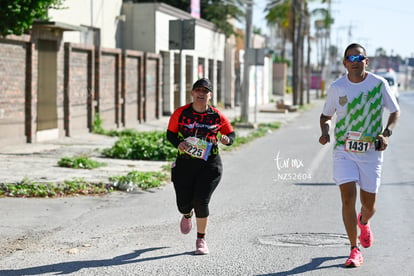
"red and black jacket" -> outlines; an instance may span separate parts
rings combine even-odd
[[[227,135],[230,139],[230,145],[232,144],[235,138],[235,134],[230,122],[223,114],[221,111],[214,107],[209,106],[206,112],[200,113],[196,112],[192,107],[192,104],[190,103],[175,110],[170,119],[167,131],[167,139],[177,148],[180,143],[187,137],[196,137],[207,141],[213,143],[213,147],[211,151],[211,155],[218,155],[218,148],[217,144],[218,140],[217,136],[219,132],[223,135]]]

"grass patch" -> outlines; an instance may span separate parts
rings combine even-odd
[[[105,194],[112,191],[114,187],[100,183],[96,184],[87,182],[81,178],[75,178],[58,184],[50,183],[37,183],[25,178],[21,182],[13,184],[0,184],[0,196],[28,198],[33,197],[40,197],[44,198],[53,197],[58,197],[80,195],[96,195]]]
[[[159,187],[169,178],[168,174],[161,172],[146,172],[130,171],[127,175],[123,176],[116,176],[110,177],[110,181],[112,181],[114,186],[118,189],[128,191],[133,191],[137,187],[143,190],[147,190],[147,189]]]
[[[299,105],[299,111],[303,111],[301,112],[307,111],[313,108],[314,107],[314,103],[308,103],[310,104]]]
[[[146,172],[131,171],[127,175],[113,176],[108,178],[109,183],[91,183],[86,181],[82,178],[74,178],[71,180],[66,180],[62,183],[38,183],[25,178],[21,181],[17,183],[4,183],[0,184],[0,197],[35,198],[49,198],[70,196],[93,195],[103,195],[117,190],[130,192],[138,189],[147,190],[151,188],[156,188],[162,186],[169,178],[169,174],[162,172]],[[167,165],[162,168],[167,171]]]
[[[232,146],[229,147],[225,146],[220,147],[220,149],[225,151],[229,151],[242,145],[248,143],[257,138],[262,137],[274,130],[279,129],[281,125],[280,123],[277,122],[273,123],[260,123],[256,129],[251,131],[245,136],[241,136],[237,135],[237,129],[235,130],[236,132],[236,138]],[[240,122],[241,121],[236,121],[235,124]]]
[[[92,160],[85,156],[77,156],[73,157],[65,157],[61,158],[58,162],[58,166],[63,167],[78,169],[92,169],[104,166],[106,166],[106,163],[99,162]]]

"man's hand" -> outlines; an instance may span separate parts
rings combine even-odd
[[[387,147],[389,142],[389,138],[384,136],[381,134],[376,138],[378,139],[380,144],[379,148],[377,148],[374,150],[380,151],[384,151]]]
[[[325,145],[325,144],[330,142],[330,135],[328,134],[322,134],[319,139],[319,143],[323,145]]]
[[[321,114],[320,119],[320,126],[322,134],[319,139],[319,143],[323,145],[330,142],[330,137],[329,133],[331,122],[332,116],[327,116],[323,114]]]

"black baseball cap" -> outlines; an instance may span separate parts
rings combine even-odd
[[[203,87],[207,89],[211,92],[213,92],[213,86],[210,80],[206,78],[202,78],[198,80],[193,84],[192,90],[195,90],[196,88]]]

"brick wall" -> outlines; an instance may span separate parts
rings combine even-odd
[[[143,105],[144,98],[143,91],[143,80],[144,58],[144,54],[143,52],[127,50],[123,57],[123,70],[124,70],[122,74],[123,78],[122,82],[123,84],[121,97],[123,98],[122,107],[122,118],[125,118],[122,122],[123,126],[133,125],[137,122],[143,122],[144,120],[143,114],[144,110]]]
[[[69,136],[90,131],[92,131],[93,119],[93,88],[94,68],[93,64],[94,60],[94,48],[92,47],[77,45],[66,43],[65,46],[65,56],[64,93],[65,135]]]
[[[32,82],[29,79],[26,83],[27,75],[34,74],[31,69],[32,60],[31,57],[32,51],[31,47],[32,45],[27,38],[13,37],[9,39],[0,39],[0,144],[6,144],[26,142],[26,131],[30,131],[30,128],[26,128],[25,122],[33,117],[30,102],[26,103],[26,96],[30,101],[33,97],[30,90]],[[26,88],[30,88],[28,92]]]
[[[105,129],[130,128],[139,128],[139,123],[159,118],[161,109],[161,80],[160,76],[161,68],[160,55],[136,51],[116,49],[105,49],[82,45],[66,43],[58,49],[57,91],[56,92],[59,136],[69,136],[92,131],[94,117],[96,113],[100,114]],[[0,39],[0,144],[32,143],[36,141],[37,126],[36,122],[37,96],[37,71],[38,65],[36,44],[27,37],[12,36]]]
[[[159,56],[147,53],[145,56],[144,77],[144,118],[149,121],[159,119],[161,112],[160,85],[160,61]]]

